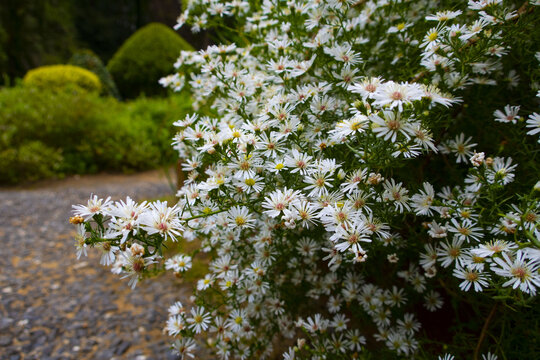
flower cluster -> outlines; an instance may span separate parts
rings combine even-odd
[[[535,296],[540,283],[540,212],[538,168],[531,154],[538,152],[537,142],[523,136],[540,134],[540,115],[522,110],[538,104],[538,84],[532,83],[523,105],[506,105],[502,111],[499,97],[482,94],[504,86],[516,92],[521,80],[508,57],[512,52],[511,35],[529,11],[502,0],[470,1],[444,11],[445,1],[241,1],[195,0],[179,18],[176,29],[188,22],[194,32],[209,27],[219,27],[235,43],[211,46],[199,52],[183,52],[175,65],[179,72],[160,81],[178,91],[185,86],[192,92],[194,108],[201,110],[175,122],[179,130],[173,142],[188,178],[177,194],[178,204],[119,202],[91,198],[88,205],[75,207],[79,256],[94,245],[103,249],[102,263],[131,278],[131,284],[156,269],[180,273],[190,270],[195,254],[167,254],[163,248],[180,238],[197,242],[210,259],[207,275],[196,283],[195,305],[188,311],[179,302],[170,307],[166,330],[177,339],[173,346],[183,358],[193,357],[197,339],[205,332],[207,345],[218,358],[267,358],[279,350],[285,359],[303,358],[320,359],[356,358],[365,347],[395,357],[418,357],[422,312],[441,311],[448,287],[485,299],[504,298],[517,302]],[[494,134],[482,134],[493,126],[511,127],[520,143],[509,152]],[[531,47],[529,63],[539,68],[537,51]],[[497,106],[478,115],[481,102]],[[279,347],[278,339],[289,339],[290,349]]]

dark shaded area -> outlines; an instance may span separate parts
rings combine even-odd
[[[171,27],[176,23],[176,19],[181,12],[180,0],[8,0],[2,0],[0,6],[0,84],[10,84],[18,77],[22,77],[29,69],[43,65],[63,63],[67,62],[74,52],[80,49],[90,49],[106,63],[126,39],[138,29],[151,22],[159,22]],[[196,48],[201,48],[204,42],[204,34],[192,35],[187,27],[178,33]]]
[[[0,6],[0,54],[0,72],[2,77],[11,79],[22,76],[27,70],[42,64],[50,64],[62,62],[62,60],[69,57],[71,50],[75,45],[75,28],[71,14],[69,0],[3,0]],[[6,78],[2,82],[7,82]]]
[[[77,32],[77,39],[83,47],[91,48],[105,63],[109,60],[124,41],[138,29],[151,22],[160,22],[172,27],[181,11],[178,0],[117,0],[113,1],[105,0],[72,0],[75,4],[72,12]]]

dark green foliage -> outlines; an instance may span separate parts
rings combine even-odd
[[[179,0],[11,0],[1,0],[0,7],[0,83],[12,83],[16,77],[22,77],[29,69],[44,65],[67,62],[75,48],[90,48],[106,63],[124,41],[139,28],[153,21],[173,26],[180,11]],[[192,36],[185,28],[182,33],[191,40]]]
[[[92,49],[106,64],[125,40],[139,28],[151,22],[159,22],[171,27],[176,23],[176,19],[180,13],[180,5],[178,0],[71,0],[74,4],[71,9],[77,33],[77,39],[82,47]]]
[[[100,58],[96,55],[90,50],[80,50],[75,53],[72,57],[69,62],[70,64],[84,68],[92,72],[97,75],[101,82],[102,86],[102,92],[107,95],[120,99],[120,95],[112,77]]]
[[[165,94],[166,92],[158,82],[160,78],[173,72],[173,65],[178,57],[181,50],[194,50],[191,46],[171,29],[162,24],[152,23],[140,29],[125,42],[110,61],[107,67],[115,80],[122,96],[129,98],[135,97],[142,93],[148,95]]]
[[[173,122],[181,115],[186,113],[190,105],[186,97],[180,95],[164,99],[148,99],[142,98],[132,103],[120,103],[116,99],[82,91],[76,88],[70,88],[63,91],[39,91],[34,88],[22,87],[0,89],[0,183],[13,184],[55,176],[77,173],[94,173],[98,171],[130,171],[147,169],[174,162],[175,154],[170,145],[174,132]]]
[[[2,0],[0,7],[0,53],[0,75],[8,75],[12,80],[16,77],[22,77],[29,69],[44,65],[62,63],[68,59],[75,44],[75,29],[71,17],[71,0]]]

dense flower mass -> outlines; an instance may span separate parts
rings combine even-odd
[[[540,141],[539,88],[540,48],[533,40],[518,48],[531,73],[526,73],[510,60],[517,30],[534,22],[535,2],[523,4],[511,1],[304,1],[244,1],[192,0],[174,28],[189,24],[192,31],[215,26],[223,43],[198,52],[183,52],[175,65],[179,71],[160,82],[178,91],[185,86],[192,92],[196,113],[174,122],[179,131],[173,142],[188,175],[175,204],[121,202],[91,198],[87,206],[76,206],[74,223],[82,223],[77,245],[79,257],[89,246],[98,245],[104,252],[102,262],[135,285],[143,276],[161,269],[179,274],[189,270],[199,250],[190,255],[163,251],[166,245],[180,238],[200,242],[200,250],[211,258],[206,275],[196,283],[195,304],[188,310],[178,303],[170,307],[166,330],[177,339],[172,346],[184,358],[194,357],[196,342],[204,332],[213,355],[219,358],[264,359],[282,352],[285,359],[357,359],[362,351],[375,351],[385,358],[419,358],[423,312],[441,312],[449,293],[461,292],[489,303],[503,298],[518,304],[534,297],[540,284],[540,170],[534,158]]]

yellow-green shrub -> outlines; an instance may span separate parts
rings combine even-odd
[[[94,173],[101,171],[123,171],[128,172],[153,168],[161,165],[172,164],[176,157],[175,151],[168,145],[176,130],[172,123],[186,114],[191,104],[185,93],[164,98],[139,98],[135,101],[127,102],[119,102],[115,98],[100,96],[96,92],[74,91],[72,87],[54,91],[28,86],[16,86],[9,88],[0,88],[0,185],[21,183],[35,180],[72,174]]]
[[[23,79],[23,83],[26,85],[49,89],[49,90],[62,89],[68,86],[75,86],[91,92],[99,92],[101,89],[101,83],[98,77],[90,71],[80,67],[71,65],[54,65],[50,66],[42,66],[29,71],[28,72]]]

